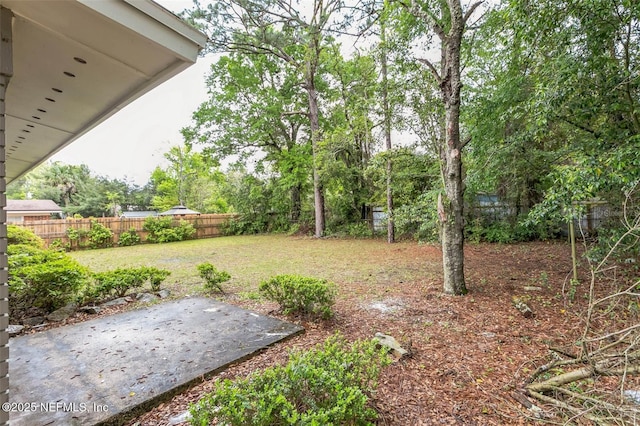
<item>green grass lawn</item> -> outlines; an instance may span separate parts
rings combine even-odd
[[[425,258],[423,254],[410,255],[420,247],[413,242],[388,245],[384,240],[366,239],[320,239],[296,237],[281,235],[259,235],[255,236],[234,236],[161,244],[150,244],[128,247],[72,252],[73,257],[96,272],[122,267],[149,266],[170,270],[171,274],[162,286],[172,290],[175,296],[181,296],[202,291],[202,281],[195,266],[203,262],[209,262],[231,274],[232,280],[222,285],[226,290],[239,293],[256,291],[259,282],[276,274],[297,274],[327,279],[340,284],[369,283],[384,287],[400,281],[409,281],[426,278],[440,273],[439,260]]]

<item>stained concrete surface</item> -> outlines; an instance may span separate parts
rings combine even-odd
[[[188,298],[54,329],[36,334],[20,336],[10,339],[9,373],[10,377],[10,422],[11,426],[76,425],[89,425],[103,422],[118,423],[125,413],[145,407],[203,377],[276,342],[302,331],[301,327],[206,298]]]

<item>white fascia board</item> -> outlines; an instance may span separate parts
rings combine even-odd
[[[161,9],[150,0],[78,0],[79,3],[133,31],[140,35],[161,45],[185,61],[195,63],[199,52],[204,47],[207,37],[192,28],[175,16]]]
[[[176,32],[189,39],[201,48],[205,47],[208,38],[203,34],[183,21],[177,16],[159,4],[149,0],[124,0],[124,1],[166,26],[172,29]]]

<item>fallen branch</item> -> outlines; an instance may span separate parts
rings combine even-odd
[[[542,382],[529,384],[525,389],[535,392],[542,393],[552,391],[556,388],[567,384],[593,377],[597,375],[608,376],[619,376],[640,374],[640,365],[626,365],[622,367],[613,368],[611,365],[611,359],[599,362],[592,366],[587,366],[582,368],[558,375]]]
[[[548,392],[560,386],[592,377],[595,373],[595,369],[590,366],[558,375],[542,382],[529,384],[526,389],[533,392],[538,393]]]
[[[544,402],[566,410],[567,411],[572,413],[577,416],[582,416],[592,421],[596,424],[601,424],[602,420],[586,411],[573,406],[557,399],[531,390],[527,390],[527,393],[532,397]]]
[[[536,369],[532,374],[528,382],[528,383],[532,383],[537,377],[546,372],[554,368],[563,366],[572,365],[583,362],[582,360],[578,359],[571,359],[567,360],[555,360],[541,366]]]

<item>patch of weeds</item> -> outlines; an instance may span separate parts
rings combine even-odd
[[[442,321],[441,320],[440,325],[443,329],[449,329],[453,326],[452,325],[449,321]]]
[[[549,278],[547,273],[543,271],[544,272],[541,272],[539,277],[538,280],[539,285],[546,288],[550,288],[549,282]]]
[[[245,291],[247,292],[242,292],[238,293],[238,296],[243,300],[248,300],[257,301],[262,299],[262,297],[260,293],[256,291]]]
[[[572,279],[570,281],[569,288],[567,293],[567,297],[570,302],[574,302],[577,290],[577,288],[580,284],[578,280]]]
[[[540,303],[543,307],[550,307],[552,304],[550,300],[548,300],[548,298],[541,296],[536,296],[535,298],[536,302]]]

